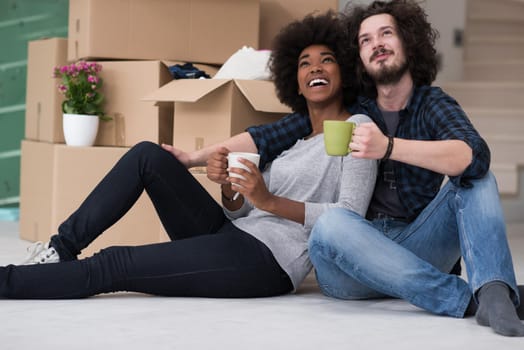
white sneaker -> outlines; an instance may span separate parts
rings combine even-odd
[[[21,264],[22,265],[44,264],[49,263],[56,263],[60,261],[59,255],[53,247],[49,247],[49,242],[44,244],[45,243],[38,241],[40,242],[36,242],[27,248],[28,254],[24,260]]]

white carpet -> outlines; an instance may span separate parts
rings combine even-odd
[[[524,339],[498,336],[488,328],[478,326],[473,318],[457,319],[432,315],[399,300],[361,301],[343,301],[326,298],[319,291],[311,274],[296,294],[273,298],[245,299],[167,298],[128,293],[121,293],[99,296],[81,300],[41,301],[0,300],[0,349],[37,349],[41,350],[70,349],[236,349],[281,349],[285,350],[300,349],[330,350],[335,349],[385,349],[389,350],[404,349],[524,349]],[[17,262],[24,257],[27,242],[18,239],[18,226],[16,222],[0,222],[0,265]],[[524,225],[513,225],[509,234],[518,282],[524,285]]]

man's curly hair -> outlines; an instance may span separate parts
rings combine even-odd
[[[368,6],[356,6],[348,8],[345,21],[348,33],[350,53],[357,55],[356,59],[357,64],[357,77],[361,93],[369,97],[376,97],[376,85],[366,71],[358,55],[359,47],[358,37],[361,23],[369,17],[380,14],[389,14],[394,18],[404,47],[408,68],[415,86],[430,85],[435,80],[438,69],[438,60],[435,47],[435,42],[439,35],[427,20],[427,15],[422,7],[414,0],[392,0],[388,1],[375,1]]]
[[[297,79],[299,55],[307,47],[313,45],[325,45],[333,51],[341,70],[342,85],[345,105],[347,106],[354,102],[356,95],[356,91],[354,82],[355,76],[355,67],[348,59],[346,30],[339,14],[331,11],[319,15],[309,14],[304,19],[292,22],[280,31],[273,41],[273,47],[269,63],[271,74],[275,84],[277,96],[282,103],[288,106],[295,112],[307,115],[308,113],[306,101],[304,97],[298,93],[299,89]]]

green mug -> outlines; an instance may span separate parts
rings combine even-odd
[[[323,122],[324,140],[325,148],[328,155],[335,156],[346,156],[350,151],[349,144],[351,141],[353,130],[355,126],[355,123],[346,121],[334,120],[326,120]]]

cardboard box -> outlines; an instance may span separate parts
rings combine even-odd
[[[81,59],[164,59],[217,64],[222,64],[235,52],[244,45],[258,48],[260,4],[258,0],[82,0],[69,0],[69,30],[68,60],[73,61]]]
[[[220,185],[208,179],[205,170],[191,169],[190,171],[192,174],[206,190],[220,206],[221,204],[221,189]]]
[[[104,81],[102,89],[105,99],[104,111],[113,119],[109,121],[101,121],[95,145],[102,146],[120,146],[129,147],[141,141],[147,140],[151,142],[173,144],[173,105],[154,106],[143,101],[142,97],[149,92],[158,88],[173,80],[167,67],[183,62],[157,61],[104,61],[99,63],[103,66],[100,76]],[[212,76],[216,73],[218,67],[207,65],[195,64],[194,66]]]
[[[71,214],[75,211],[86,197],[128,149],[116,147],[72,147],[60,144],[54,144],[24,140],[22,144],[21,177],[20,210],[20,238],[31,241],[48,241],[50,236],[57,232],[58,226]],[[103,248],[114,245],[136,245],[159,242],[169,240],[152,204],[145,191],[129,212],[87,247],[80,257],[89,256]],[[220,201],[220,186],[210,181],[205,174],[193,173],[196,179],[208,190],[215,200]]]
[[[104,95],[105,101],[104,110],[113,120],[100,122],[95,146],[110,146],[129,147],[143,140],[158,142],[172,143],[173,115],[172,106],[167,105],[159,107],[152,105],[141,100],[144,95],[156,89],[173,80],[167,67],[183,62],[159,61],[99,61],[103,68],[99,75],[104,81],[101,91]],[[64,55],[62,61],[55,59],[58,43],[63,49],[66,44],[65,39],[57,40],[53,39],[32,42],[29,46],[32,50],[28,71],[28,91],[26,121],[26,139],[56,143],[64,143],[61,104],[64,98],[57,88],[58,81],[52,77],[53,66],[66,64]],[[195,64],[195,66],[213,76],[219,68],[214,66]]]
[[[278,34],[280,30],[292,21],[301,19],[308,14],[315,12],[322,13],[330,9],[338,11],[338,0],[260,0],[260,26],[259,49],[272,49],[272,39]]]
[[[268,81],[254,80],[209,79],[205,80],[179,80],[170,82],[144,98],[145,100],[156,101],[158,105],[169,104],[174,104],[174,119],[173,144],[182,150],[190,151],[220,142],[234,135],[242,132],[249,126],[269,123],[277,120],[290,112],[289,108],[280,103],[276,96],[273,82]]]
[[[54,67],[67,64],[67,39],[63,38],[53,38],[49,39],[30,41],[28,45],[28,52],[26,98],[25,131],[25,139],[34,140],[56,143],[64,143],[64,137],[62,127],[62,109],[63,95],[57,90],[58,80],[53,78],[53,71]]]
[[[152,106],[140,100],[147,92],[160,87],[172,80],[166,64],[160,61],[105,61],[97,62],[103,66],[99,76],[103,79],[103,86],[101,90],[105,99],[104,111],[113,119],[109,121],[101,121],[95,144],[99,146],[119,146],[130,147],[138,142],[146,140],[154,142],[161,142],[172,143],[173,112],[171,106]]]
[[[81,203],[121,156],[126,152],[128,148],[108,147],[72,147],[64,145],[29,141],[22,141],[21,177],[20,224],[20,238],[32,241],[48,241],[50,236],[57,232],[58,227]],[[113,245],[136,245],[160,241],[161,224],[150,200],[145,192],[125,216],[100,236],[87,248],[82,252],[82,256],[89,256],[103,248]]]

